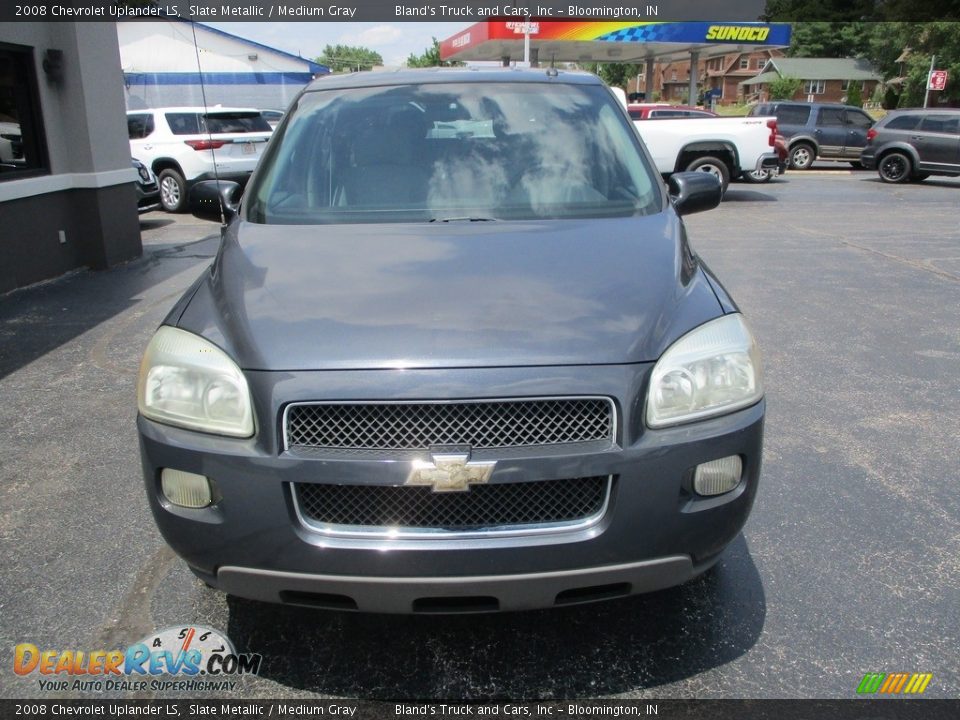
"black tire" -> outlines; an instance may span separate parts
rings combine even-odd
[[[726,192],[730,181],[730,172],[725,163],[719,158],[712,156],[704,156],[694,159],[685,169],[685,171],[692,171],[707,172],[716,176],[720,179],[722,194]]]
[[[741,175],[741,179],[747,183],[758,184],[768,183],[773,178],[770,172],[766,170],[756,170],[749,172],[745,172]]]
[[[884,182],[891,183],[904,183],[910,180],[912,173],[912,164],[910,158],[903,153],[899,152],[890,152],[882,157],[879,162],[877,167],[879,176]]]
[[[864,167],[862,163],[858,161],[850,161],[849,163],[852,167],[853,169],[860,170],[864,169]]]
[[[808,143],[800,142],[791,147],[789,153],[789,168],[799,170],[806,170],[811,167],[816,158],[816,151],[814,147]]]
[[[160,172],[158,176],[158,182],[160,189],[160,201],[165,211],[173,213],[181,213],[186,210],[187,202],[187,191],[185,181],[181,174],[174,169],[168,168]]]

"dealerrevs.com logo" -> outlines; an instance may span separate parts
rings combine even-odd
[[[40,691],[86,691],[207,690],[222,691],[234,689],[237,683],[232,678],[242,675],[256,675],[259,671],[263,656],[253,653],[237,653],[229,639],[218,631],[203,627],[187,625],[167,628],[146,637],[124,650],[69,650],[41,649],[31,643],[20,643],[14,649],[14,672],[20,676],[37,676]],[[160,676],[172,676],[185,679],[159,680]]]

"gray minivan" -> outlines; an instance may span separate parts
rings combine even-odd
[[[664,185],[625,109],[597,76],[558,70],[468,69],[330,75],[306,87],[286,113],[238,207],[235,183],[200,182],[190,194],[194,214],[229,219],[215,260],[172,310],[149,344],[140,369],[138,426],[147,498],[163,537],[205,583],[247,598],[304,606],[377,612],[434,613],[512,610],[574,604],[656,590],[689,580],[711,567],[744,525],[757,492],[762,454],[764,395],[758,347],[740,311],[688,242],[682,215],[718,205],[720,182],[707,172],[677,173]]]
[[[960,176],[960,109],[919,109],[895,110],[884,117],[868,134],[868,143],[861,156],[861,163],[868,169],[876,168],[881,179],[886,182],[897,183],[922,180],[931,175]]]

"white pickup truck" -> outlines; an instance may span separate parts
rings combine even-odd
[[[676,172],[697,170],[711,173],[719,177],[724,193],[731,179],[762,170],[775,175],[780,167],[780,160],[775,150],[777,129],[775,117],[679,117],[673,118],[635,120],[634,124],[653,158],[659,172],[665,177]],[[619,88],[610,88],[626,109],[627,101],[624,91]]]
[[[719,176],[724,193],[730,180],[755,171],[764,170],[775,174],[779,167],[779,158],[774,149],[776,133],[776,119],[772,117],[710,117],[706,118],[653,119],[633,121],[661,174],[666,176],[675,172],[699,170],[712,173]]]

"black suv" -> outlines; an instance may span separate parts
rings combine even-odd
[[[922,180],[931,175],[960,176],[960,109],[897,109],[885,116],[867,135],[868,144],[861,154],[861,162],[868,169],[877,169],[882,181],[893,183]]]
[[[840,104],[779,101],[759,104],[750,109],[749,116],[776,116],[778,132],[787,139],[789,168],[802,170],[809,169],[817,158],[827,160],[846,160],[856,167],[860,165],[860,153],[867,143],[867,131],[874,125],[874,120],[860,108]]]

